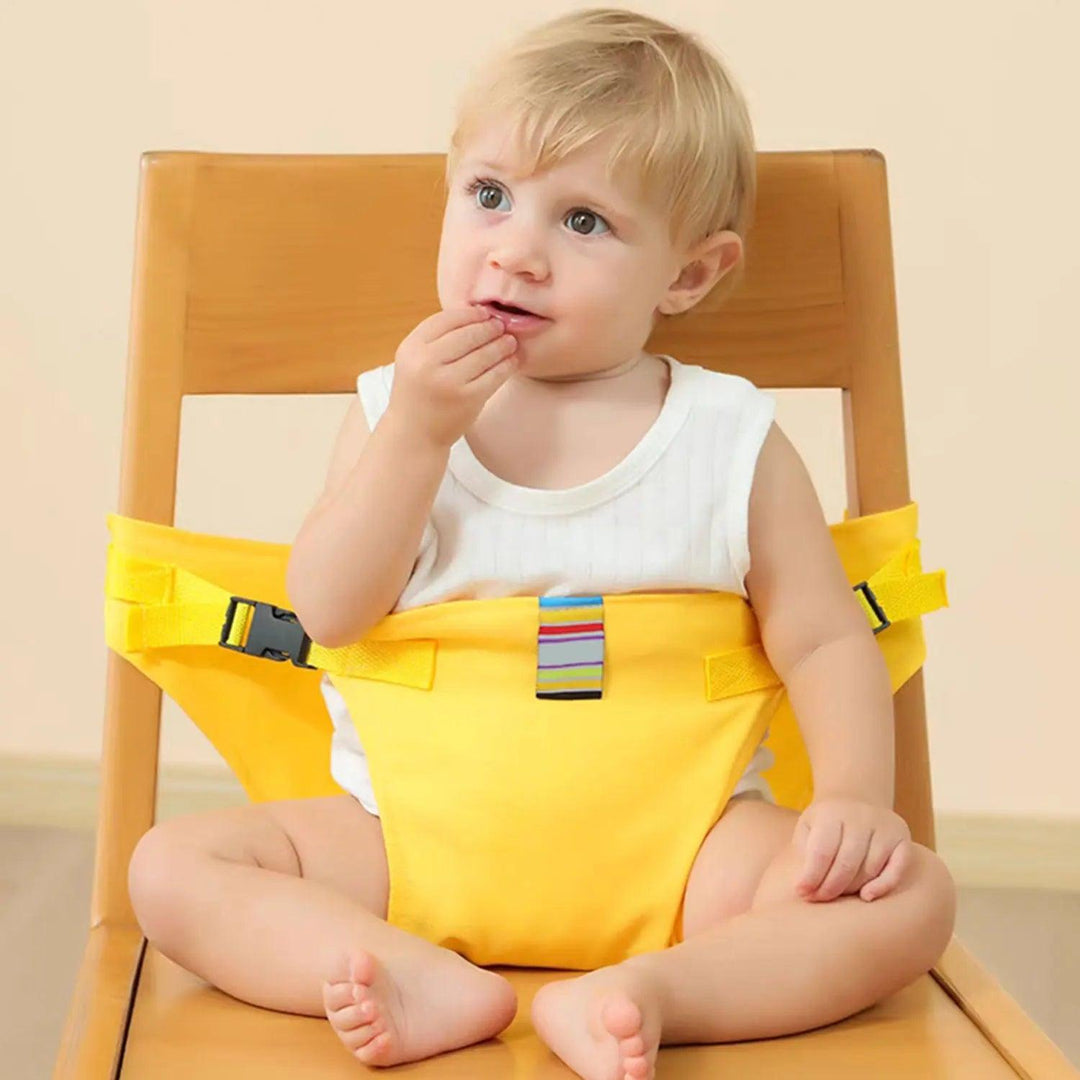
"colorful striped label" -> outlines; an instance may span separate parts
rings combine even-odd
[[[536,698],[567,700],[602,698],[604,646],[603,596],[579,597],[539,597],[539,617]]]

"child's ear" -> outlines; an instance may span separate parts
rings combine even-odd
[[[727,272],[737,265],[742,255],[743,245],[741,238],[733,231],[725,230],[707,237],[685,254],[680,273],[658,305],[657,311],[662,314],[674,314],[687,310],[704,297]]]

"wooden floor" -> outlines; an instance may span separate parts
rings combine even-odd
[[[6,1080],[46,1080],[50,1075],[87,930],[94,834],[57,828],[0,828],[0,1060]],[[957,934],[1076,1065],[1080,1065],[1080,913],[1080,893],[994,889],[961,889]]]

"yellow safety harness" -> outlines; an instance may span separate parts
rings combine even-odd
[[[323,671],[343,695],[365,747],[382,820],[391,880],[388,920],[479,962],[588,969],[679,941],[684,884],[698,848],[766,732],[777,763],[766,775],[779,803],[801,810],[813,797],[810,765],[781,681],[767,661],[750,604],[734,593],[634,593],[572,598],[510,597],[431,604],[387,615],[357,643],[331,650],[311,641],[289,607],[284,585],[289,546],[196,533],[109,514],[105,618],[107,643],[167,691],[213,742],[255,801],[341,793],[328,772],[332,726],[318,686]],[[842,563],[885,656],[894,693],[926,656],[919,616],[947,605],[943,570],[925,574],[920,567],[916,503],[829,526]]]

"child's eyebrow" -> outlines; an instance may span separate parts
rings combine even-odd
[[[631,209],[616,205],[606,200],[599,199],[585,191],[575,192],[566,195],[569,200],[585,202],[617,220],[621,219],[623,223],[629,223],[635,221],[635,215]],[[479,169],[484,169],[498,173],[503,172],[503,167],[495,163],[472,159],[464,163]]]

